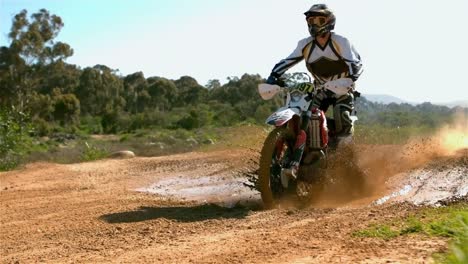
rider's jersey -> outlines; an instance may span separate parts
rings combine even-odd
[[[346,38],[331,32],[331,35],[324,47],[321,47],[314,38],[310,37],[300,40],[297,47],[287,58],[282,60],[273,68],[272,73],[278,77],[285,73],[288,69],[305,59],[307,68],[318,83],[323,84],[329,81],[347,77],[356,81],[361,72],[362,65],[360,55]]]

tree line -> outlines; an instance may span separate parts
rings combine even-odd
[[[41,133],[46,134],[51,127],[58,126],[64,128],[77,129],[83,120],[101,124],[103,132],[114,132],[118,130],[135,129],[149,122],[155,125],[180,126],[188,129],[208,124],[227,125],[266,113],[275,103],[261,101],[253,88],[263,80],[260,76],[245,74],[241,78],[233,77],[224,86],[217,80],[211,80],[203,87],[191,76],[183,76],[176,80],[172,80],[162,77],[146,77],[141,71],[124,76],[104,65],[82,68],[72,64],[66,63],[66,59],[73,55],[73,50],[69,44],[54,40],[64,25],[62,19],[46,10],[42,9],[28,16],[26,9],[14,16],[11,30],[8,36],[10,41],[9,45],[0,47],[0,105],[4,108],[14,108],[18,111],[28,113],[36,124],[42,127]],[[167,113],[176,113],[173,117]],[[154,119],[148,121],[141,119]]]
[[[141,71],[124,76],[117,71],[102,64],[84,68],[65,62],[73,53],[73,49],[69,44],[55,40],[64,24],[61,18],[42,8],[37,12],[30,15],[24,10],[14,16],[9,36],[9,45],[0,47],[0,106],[4,112],[14,110],[20,113],[26,113],[35,125],[37,134],[41,136],[56,131],[74,132],[81,130],[90,133],[106,133],[129,132],[142,128],[159,127],[192,129],[205,126],[227,126],[243,122],[261,122],[281,104],[281,97],[270,101],[263,101],[257,93],[257,85],[265,80],[260,75],[246,74],[240,77],[229,77],[227,82],[222,86],[219,80],[211,80],[205,85],[201,85],[191,76],[183,76],[175,80],[157,76],[146,77]],[[357,107],[363,123],[379,122],[384,125],[395,126],[419,123],[435,126],[455,110],[445,107],[434,106],[428,103],[417,106],[392,104],[388,105],[376,104],[361,98],[358,102]]]

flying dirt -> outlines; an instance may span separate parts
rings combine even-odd
[[[243,148],[181,154],[161,157],[109,160],[67,165],[40,163],[31,164],[20,170],[0,173],[0,242],[0,259],[2,263],[63,262],[94,263],[110,262],[129,263],[309,263],[431,263],[433,253],[447,250],[447,239],[423,236],[406,236],[387,241],[375,238],[362,238],[351,236],[353,232],[373,223],[410,215],[422,205],[442,203],[448,199],[466,199],[468,190],[468,160],[467,131],[447,128],[435,137],[427,139],[416,139],[404,146],[382,145],[356,145],[357,162],[366,175],[366,183],[370,191],[357,195],[336,180],[328,182],[316,202],[306,208],[286,203],[273,210],[263,210],[259,193],[248,187],[248,175],[254,175],[258,165],[259,150]],[[449,140],[454,144],[448,144],[443,140]]]

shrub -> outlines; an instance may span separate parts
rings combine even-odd
[[[102,134],[103,132],[103,128],[101,122],[102,117],[95,117],[88,115],[87,116],[81,117],[81,123],[80,128],[86,132],[92,134]]]
[[[117,112],[113,111],[114,112],[109,112],[105,113],[102,117],[101,123],[104,133],[116,133],[118,128],[118,119],[119,117]]]
[[[51,133],[52,129],[51,125],[48,122],[41,118],[34,118],[33,121],[35,128],[35,134],[41,137],[49,135]]]
[[[89,142],[85,142],[85,147],[83,151],[82,150],[81,159],[83,161],[92,161],[101,159],[105,158],[109,155],[108,151],[98,148],[89,144],[87,143]]]
[[[189,115],[191,116],[186,116],[181,119],[177,122],[177,126],[188,130],[191,130],[195,128],[199,127],[199,123],[197,118],[195,117],[197,116]]]
[[[21,112],[17,111],[14,109],[0,109],[0,170],[7,170],[15,168],[19,164],[21,157],[27,150],[27,148],[32,144],[29,135],[32,131],[32,127],[27,116]]]

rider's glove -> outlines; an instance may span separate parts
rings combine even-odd
[[[279,76],[276,73],[272,72],[266,81],[267,84],[276,85],[274,84],[279,84],[280,82]]]
[[[278,78],[276,76],[272,75],[271,75],[267,78],[266,82],[267,84],[274,85],[278,84]]]

